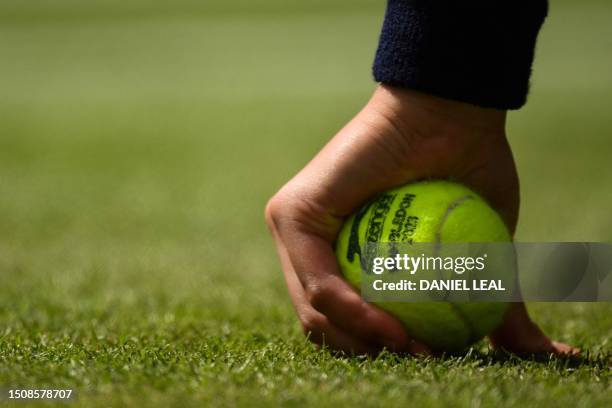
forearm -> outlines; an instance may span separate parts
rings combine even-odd
[[[488,1],[482,0],[388,0],[387,10],[374,65],[374,76],[378,82],[415,89],[423,92],[480,106],[501,109],[516,109],[524,104],[527,95],[536,38],[547,11],[547,0]]]

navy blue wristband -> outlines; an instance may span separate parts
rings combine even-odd
[[[427,93],[480,106],[501,109],[515,109],[521,107],[526,101],[537,34],[547,14],[548,5],[546,0],[389,0],[373,69],[374,77],[378,82],[415,89]]]

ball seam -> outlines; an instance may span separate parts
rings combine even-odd
[[[447,208],[435,232],[435,252],[438,253],[442,242],[442,238],[441,236],[444,225],[454,210],[455,210],[464,203],[469,200],[475,199],[474,195],[468,194],[452,201]],[[464,313],[459,309],[457,305],[452,302],[446,302],[450,305],[451,309],[455,314],[464,324],[468,331],[468,338],[467,340],[468,344],[472,344],[478,337],[475,328],[472,323]],[[448,293],[444,295],[447,299]]]

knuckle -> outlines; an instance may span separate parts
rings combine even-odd
[[[319,284],[310,284],[306,285],[305,290],[307,299],[314,309],[319,311],[323,311],[331,298],[332,300],[334,296],[334,288],[330,285],[318,283]]]
[[[280,223],[281,225],[282,218],[286,216],[287,201],[281,193],[277,193],[267,202],[264,213],[265,217],[266,223],[271,230],[278,230]]]
[[[309,199],[307,194],[288,185],[278,192],[267,202],[264,213],[267,226],[273,232],[281,232],[291,229],[309,228],[317,220],[323,217],[324,211],[320,206]]]
[[[318,339],[324,331],[326,323],[326,319],[324,316],[314,312],[304,313],[300,318],[300,321],[304,335],[308,336],[312,339]]]

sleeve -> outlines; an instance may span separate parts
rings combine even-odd
[[[374,77],[378,82],[415,89],[427,93],[484,107],[502,109],[518,109],[526,102],[537,35],[548,11],[547,0],[389,0],[373,68]]]

